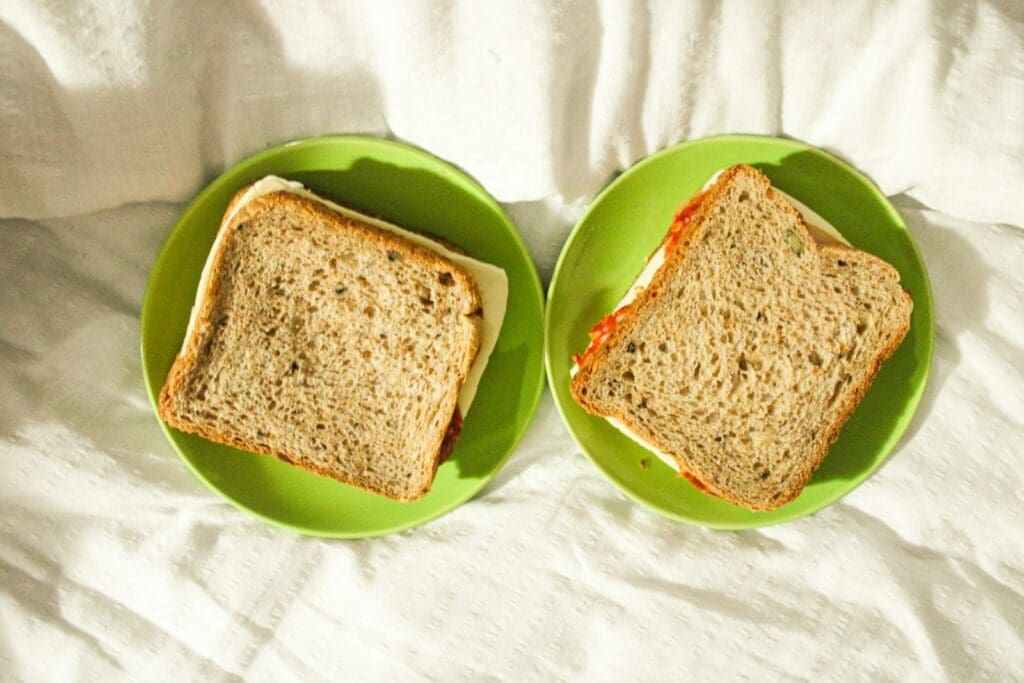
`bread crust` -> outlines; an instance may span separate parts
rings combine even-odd
[[[398,495],[365,481],[356,481],[339,472],[334,472],[302,460],[285,451],[256,444],[242,435],[223,432],[191,421],[178,414],[174,407],[174,396],[182,391],[189,371],[199,360],[202,354],[199,331],[201,326],[210,324],[215,308],[215,294],[224,275],[222,264],[232,233],[254,213],[274,204],[288,207],[291,211],[310,213],[336,227],[357,231],[367,241],[398,252],[403,256],[427,268],[440,268],[451,274],[454,284],[462,288],[467,297],[467,304],[462,313],[470,324],[469,352],[441,406],[442,411],[455,417],[459,393],[479,350],[480,340],[481,296],[475,279],[462,267],[434,251],[394,234],[337,212],[318,202],[284,191],[273,192],[256,198],[234,215],[229,223],[227,218],[251,185],[237,192],[230,201],[218,230],[224,234],[213,256],[207,281],[202,291],[197,294],[198,309],[195,326],[173,363],[158,399],[158,413],[167,424],[181,431],[193,433],[209,440],[258,454],[273,456],[293,466],[396,500],[407,502],[417,500],[428,492],[443,458],[451,422],[446,422],[440,432],[426,436],[427,446],[433,454],[432,469],[424,487],[407,495]]]
[[[837,419],[824,429],[794,486],[781,492],[778,498],[763,504],[741,500],[715,484],[710,476],[681,455],[673,451],[627,412],[603,410],[587,398],[587,387],[593,374],[607,359],[612,350],[631,333],[637,322],[642,319],[665,287],[673,271],[683,263],[690,244],[700,239],[706,229],[708,214],[727,189],[731,180],[740,175],[768,189],[768,197],[781,210],[795,218],[805,249],[822,260],[831,260],[854,251],[877,262],[887,268],[893,268],[882,259],[843,244],[819,244],[808,229],[801,214],[788,201],[772,188],[767,178],[753,167],[742,164],[730,168],[721,174],[715,184],[711,187],[691,219],[689,228],[655,274],[649,286],[643,289],[606,339],[584,362],[570,382],[570,393],[580,406],[592,414],[617,420],[654,447],[675,459],[682,477],[688,473],[713,495],[752,510],[770,511],[790,502],[798,496],[826,456],[831,445],[838,437],[841,429],[863,397],[882,365],[899,347],[910,328],[909,318],[879,355],[865,378],[840,405]],[[900,287],[905,302],[912,305],[910,294]]]

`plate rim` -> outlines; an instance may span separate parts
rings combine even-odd
[[[544,361],[548,386],[562,422],[580,450],[590,462],[614,488],[645,508],[663,517],[689,525],[711,529],[735,531],[769,527],[807,517],[835,504],[854,491],[883,466],[900,446],[911,424],[915,418],[931,375],[934,351],[935,322],[933,293],[927,268],[918,246],[901,215],[877,185],[867,176],[849,163],[828,151],[793,138],[754,134],[726,133],[685,140],[666,147],[638,160],[612,179],[593,199],[568,235],[558,256],[546,294],[544,317]],[[896,225],[906,233],[916,259],[920,263],[927,303],[926,310],[929,323],[925,331],[927,348],[923,363],[925,367],[921,382],[910,397],[909,408],[910,415],[893,444],[875,465],[848,480],[848,485],[836,496],[824,499],[806,508],[761,521],[751,517],[750,521],[710,522],[655,504],[629,489],[593,455],[576,432],[559,398],[553,370],[553,357],[549,342],[552,326],[552,302],[569,252],[581,234],[581,229],[601,202],[621,183],[647,165],[686,148],[722,142],[751,142],[780,146],[798,152],[808,152],[825,158],[856,178],[877,198]]]
[[[494,479],[514,453],[533,424],[546,386],[547,367],[543,361],[545,345],[542,325],[540,374],[528,402],[527,416],[517,429],[507,450],[494,464],[492,469],[472,486],[438,509],[415,519],[368,531],[342,531],[313,529],[276,518],[229,495],[215,485],[189,457],[174,439],[169,426],[160,418],[157,408],[157,399],[164,380],[157,380],[150,375],[147,362],[147,344],[145,330],[146,311],[157,296],[155,282],[157,273],[163,269],[166,251],[190,216],[226,178],[298,147],[314,147],[353,143],[375,147],[397,149],[442,165],[444,171],[457,177],[479,191],[481,200],[496,212],[511,234],[518,254],[526,264],[529,275],[526,296],[540,304],[542,322],[546,309],[545,292],[534,260],[518,228],[501,205],[476,179],[456,165],[418,146],[400,141],[359,134],[334,134],[296,139],[273,146],[244,158],[225,168],[203,186],[182,210],[163,239],[149,268],[139,313],[139,345],[144,385],[153,417],[160,426],[166,440],[192,473],[210,490],[236,508],[274,526],[310,537],[351,540],[386,536],[425,525],[457,509],[476,496]],[[259,457],[272,457],[251,453]]]

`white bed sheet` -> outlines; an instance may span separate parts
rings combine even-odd
[[[674,2],[374,3],[46,3],[17,0],[0,5],[0,679],[492,680],[829,679],[1008,679],[1024,677],[1024,154],[1024,7],[1019,3],[680,3]],[[565,236],[585,205],[616,171],[673,142],[721,132],[783,133],[832,150],[868,173],[899,207],[929,266],[936,300],[937,335],[932,376],[918,415],[888,464],[849,497],[813,517],[760,531],[723,533],[682,526],[648,513],[621,495],[581,456],[546,395],[528,437],[493,483],[471,503],[423,528],[367,542],[328,542],[281,532],[235,510],[192,477],[163,438],[143,391],[138,350],[138,313],[148,267],[184,203],[225,166],[265,147],[299,137],[360,131],[410,141],[462,166],[502,201],[520,227],[546,281]]]

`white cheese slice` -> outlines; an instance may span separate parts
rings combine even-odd
[[[665,249],[663,245],[651,257],[643,270],[617,305],[614,310],[618,310],[631,303],[653,279],[656,273],[665,262]],[[848,246],[849,242],[830,223],[804,204],[790,195],[774,187],[774,189],[786,198],[800,213],[804,220],[812,229],[812,236],[815,229]],[[669,466],[678,471],[680,467],[673,457],[659,450],[628,428],[625,424],[614,418],[606,417],[605,419],[625,435],[655,455]],[[702,192],[712,186],[725,169],[714,173],[701,189]],[[575,363],[570,371],[570,375],[575,376],[579,369]]]
[[[456,405],[463,417],[467,414],[475,396],[481,377],[496,344],[506,311],[508,292],[507,276],[503,269],[452,251],[428,237],[408,231],[385,221],[365,215],[322,198],[307,190],[300,183],[273,176],[267,176],[250,186],[225,216],[203,269],[181,352],[185,350],[194,332],[202,297],[208,281],[214,258],[226,233],[226,227],[240,210],[258,197],[275,192],[288,192],[320,203],[341,214],[397,235],[439,254],[461,266],[475,278],[480,292],[483,313],[478,353],[460,390]]]

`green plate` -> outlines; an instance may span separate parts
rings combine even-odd
[[[897,211],[868,179],[847,164],[818,149],[790,140],[752,136],[728,135],[687,142],[665,150],[639,162],[616,179],[596,199],[571,234],[563,250],[550,285],[545,324],[547,373],[557,404],[572,435],[597,468],[630,497],[668,517],[708,527],[737,529],[764,526],[798,518],[826,507],[856,487],[881,465],[906,429],[921,398],[930,366],[934,334],[933,305],[928,278],[919,252]],[[572,354],[586,348],[589,329],[620,300],[666,232],[676,209],[698,191],[714,172],[737,163],[748,163],[761,169],[776,186],[800,200],[832,223],[854,246],[880,256],[897,268],[914,301],[911,329],[898,351],[887,361],[808,486],[797,499],[774,512],[752,512],[704,494],[606,422],[583,411],[572,399],[568,388]],[[639,467],[642,457],[651,461],[646,469]]]
[[[543,295],[536,269],[518,232],[497,203],[478,184],[454,167],[417,148],[373,138],[342,136],[300,141],[267,150],[234,166],[206,187],[189,205],[167,239],[150,273],[141,313],[141,350],[146,387],[153,405],[181,344],[203,266],[229,200],[238,189],[270,173],[299,181],[321,195],[411,229],[419,230],[450,240],[478,259],[504,268],[509,280],[508,308],[500,336],[452,456],[439,469],[430,493],[415,503],[398,503],[289,466],[273,458],[247,453],[168,428],[161,422],[169,441],[200,479],[235,505],[262,518],[300,532],[331,537],[366,537],[398,531],[432,520],[471,498],[493,477],[517,445],[533,417],[543,389],[542,336]]]

